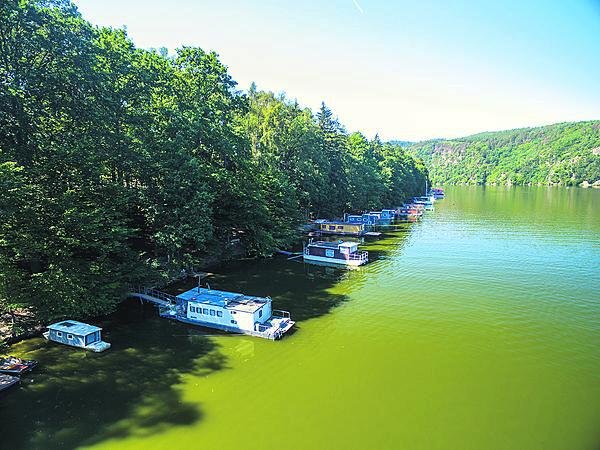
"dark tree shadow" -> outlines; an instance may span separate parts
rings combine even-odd
[[[40,366],[24,379],[21,386],[0,399],[1,447],[13,449],[68,449],[132,435],[145,436],[160,432],[174,425],[191,425],[202,421],[203,415],[200,404],[184,402],[177,387],[183,374],[207,375],[226,368],[226,360],[210,337],[218,332],[159,318],[156,308],[129,300],[115,313],[102,322],[104,340],[113,344],[107,352],[96,354],[39,339],[28,340],[13,347],[11,351],[21,356],[39,360]],[[274,309],[289,310],[301,333],[302,322],[329,313],[348,299],[348,289],[339,294],[333,287],[341,281],[349,280],[349,290],[361,286],[378,264],[386,264],[385,258],[405,243],[407,235],[404,228],[385,234],[378,240],[365,242],[364,248],[368,250],[373,263],[357,270],[316,266],[281,256],[260,260],[246,260],[227,263],[210,269],[214,274],[207,279],[213,288],[261,296],[272,296]],[[175,293],[190,289],[197,283],[193,278],[173,285],[164,290]]]
[[[160,432],[173,425],[188,425],[199,422],[202,418],[200,405],[184,402],[175,386],[180,383],[181,375],[186,373],[207,374],[225,368],[226,360],[208,337],[196,335],[185,325],[157,317],[156,309],[148,305],[142,306],[133,301],[126,301],[117,313],[105,320],[103,338],[113,346],[104,353],[98,354],[46,341],[40,338],[23,342],[12,350],[38,360],[40,364],[34,372],[23,379],[20,387],[7,394],[0,405],[0,422],[2,426],[2,448],[19,449],[31,448],[48,449],[58,448],[67,449],[133,434],[142,436]]]

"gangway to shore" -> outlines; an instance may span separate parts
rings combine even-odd
[[[130,297],[138,298],[143,301],[155,304],[156,306],[163,307],[168,307],[176,305],[176,296],[160,291],[154,289],[142,287],[133,287],[128,294],[129,298]]]

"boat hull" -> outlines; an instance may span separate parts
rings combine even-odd
[[[364,264],[368,263],[368,259],[359,259],[353,260],[339,259],[312,255],[308,255],[304,254],[303,257],[304,261],[325,263],[338,265],[341,266],[357,267]]]

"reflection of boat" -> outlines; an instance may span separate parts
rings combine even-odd
[[[336,242],[320,241],[311,241],[304,248],[304,253],[303,257],[305,261],[312,262],[316,262],[349,266],[359,266],[368,262],[368,251],[358,251],[358,243],[354,242],[345,242],[340,240]]]
[[[31,370],[38,365],[37,361],[31,360],[24,360],[20,358],[10,356],[6,358],[0,359],[0,373],[4,373],[9,374],[18,375],[22,374]]]
[[[6,374],[0,374],[0,392],[6,390],[15,385],[19,383],[20,379],[17,377]]]

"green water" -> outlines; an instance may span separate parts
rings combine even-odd
[[[275,308],[288,309],[298,322],[296,332],[278,343],[249,337],[203,334],[200,329],[157,318],[154,308],[128,303],[106,323],[105,339],[114,346],[103,354],[92,354],[35,339],[16,345],[10,352],[40,359],[41,367],[18,388],[0,399],[1,448],[49,448],[160,449],[175,448],[218,449],[485,449],[596,450],[600,442],[600,191],[572,189],[447,188],[447,195],[422,222],[401,227],[397,232],[364,246],[376,260],[360,270],[348,272],[279,259],[236,263],[216,270],[210,281],[212,287],[274,297]]]

